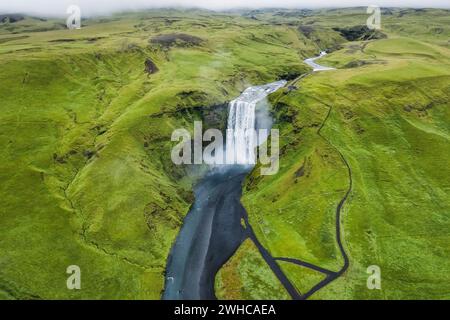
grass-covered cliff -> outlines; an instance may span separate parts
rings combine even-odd
[[[64,20],[27,17],[0,22],[0,176],[0,299],[57,298],[160,299],[167,256],[192,201],[192,180],[183,169],[170,164],[171,136],[173,128],[192,128],[193,119],[211,119],[211,110],[236,97],[247,86],[300,75],[309,69],[300,61],[327,47],[335,52],[322,61],[339,70],[309,76],[297,84],[298,89],[272,96],[274,112],[281,135],[281,172],[273,177],[258,177],[255,171],[246,182],[243,201],[259,239],[274,256],[290,256],[336,270],[342,262],[335,243],[334,210],[349,182],[343,156],[351,167],[354,185],[343,215],[343,237],[352,262],[346,275],[312,297],[319,298],[404,298],[449,297],[444,274],[448,267],[448,166],[449,80],[448,10],[404,11],[396,9],[387,17],[386,39],[350,42],[338,29],[364,24],[367,17],[361,8],[335,11],[291,11],[218,14],[204,11],[153,11],[84,20],[82,30],[65,30]],[[219,298],[288,298],[251,243],[246,242],[216,278]],[[308,269],[280,262],[287,275],[302,293],[322,278]],[[375,292],[365,289],[365,268],[372,263],[382,266],[384,290]],[[82,268],[82,291],[71,291],[66,289],[66,267],[75,264]]]
[[[384,39],[341,43],[335,52],[320,60],[321,64],[335,66],[337,70],[310,75],[296,85],[300,89],[273,96],[272,100],[281,136],[280,172],[275,176],[261,177],[257,169],[247,180],[243,202],[249,213],[250,221],[260,240],[273,256],[294,258],[333,271],[340,271],[344,263],[336,238],[336,211],[352,182],[351,192],[344,205],[340,221],[342,239],[350,260],[350,266],[343,276],[311,296],[316,299],[449,299],[449,281],[445,271],[450,267],[448,230],[450,205],[448,172],[449,150],[450,49],[443,39],[449,35],[448,12],[410,10],[403,13],[395,11],[384,20]],[[259,298],[260,287],[266,285],[263,276],[256,280],[248,276],[250,257],[255,248],[243,247],[240,252],[223,270],[219,277],[219,287],[226,287],[227,274],[241,274],[240,280],[229,280],[235,291],[223,291],[223,296]],[[303,295],[326,277],[323,273],[280,260],[280,266]],[[381,268],[382,290],[367,290],[367,267],[377,265]],[[350,15],[339,15],[341,23],[334,20],[335,14],[331,12],[327,18],[317,19],[318,29],[326,25],[342,26],[342,20],[349,25]]]

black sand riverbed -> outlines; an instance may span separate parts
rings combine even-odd
[[[232,256],[248,234],[240,222],[246,212],[240,202],[242,191],[241,185],[250,168],[240,166],[228,166],[223,170],[214,170],[201,180],[195,188],[195,203],[186,217],[182,228],[170,255],[166,271],[166,281],[163,299],[186,299],[190,300],[205,299],[215,299],[214,288],[215,275],[223,264]]]

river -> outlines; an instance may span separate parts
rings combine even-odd
[[[227,146],[224,153],[229,154],[231,144],[236,152],[236,164],[230,164],[218,167],[211,167],[209,171],[199,182],[194,189],[195,197],[194,203],[187,215],[174,245],[171,250],[166,267],[165,289],[163,295],[163,299],[172,300],[211,300],[216,298],[214,291],[215,276],[219,270],[233,255],[246,238],[251,238],[272,270],[293,298],[300,298],[299,294],[283,273],[276,262],[257,240],[248,221],[245,210],[240,201],[242,193],[242,184],[247,174],[252,170],[253,166],[243,164],[249,159],[254,159],[254,148],[249,147],[248,143],[239,133],[246,129],[269,129],[273,121],[267,119],[268,115],[267,104],[262,103],[268,95],[286,85],[286,81],[279,81],[270,84],[248,88],[236,99],[229,103],[228,129],[240,129],[233,136],[227,135]],[[315,71],[333,70],[313,62],[327,53],[322,52],[320,56],[304,60]],[[243,225],[243,221],[247,223],[247,229]]]
[[[246,218],[244,209],[240,201],[242,193],[242,182],[253,167],[251,163],[255,159],[254,151],[243,133],[248,129],[269,129],[273,123],[267,119],[269,110],[260,110],[268,107],[263,101],[267,96],[285,85],[287,81],[280,81],[270,84],[248,88],[236,99],[229,103],[228,129],[234,129],[234,134],[227,136],[227,145],[224,153],[228,157],[235,151],[235,163],[211,167],[208,173],[200,181],[194,189],[195,201],[187,215],[169,257],[166,270],[165,288],[163,298],[172,300],[179,299],[195,300],[200,299],[215,299],[214,288],[214,282],[216,274],[222,265],[234,254],[241,244],[249,235],[249,230],[242,225],[242,221]]]

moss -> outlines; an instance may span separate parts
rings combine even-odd
[[[247,178],[243,200],[258,238],[273,254],[298,258],[336,271],[343,264],[335,242],[335,209],[347,186],[348,174],[339,152],[348,160],[354,174],[354,188],[343,215],[344,240],[352,261],[348,273],[312,298],[447,298],[448,286],[448,190],[448,100],[448,11],[428,8],[422,11],[391,9],[383,19],[383,31],[390,39],[347,43],[333,27],[348,28],[368,19],[365,11],[358,8],[310,11],[257,10],[249,15],[161,10],[85,20],[82,30],[67,31],[62,20],[29,18],[0,25],[0,104],[0,165],[2,217],[0,223],[0,298],[89,299],[160,299],[166,260],[183,218],[192,202],[192,184],[195,178],[170,162],[170,136],[174,128],[192,128],[193,119],[203,119],[213,126],[224,126],[226,103],[250,85],[265,83],[284,77],[292,78],[309,70],[300,60],[326,48],[336,50],[319,62],[340,68],[354,61],[367,61],[363,66],[308,76],[297,84],[298,88],[278,93],[271,98],[281,137],[281,173],[272,177],[259,177],[257,169]],[[218,276],[218,296],[237,298],[287,298],[251,244],[246,243]],[[174,45],[169,48],[148,43],[148,38],[181,33],[204,40],[197,45]],[[381,265],[383,292],[369,292],[365,286],[367,265]],[[66,268],[75,263],[82,269],[82,291],[68,291]],[[284,270],[299,286],[311,286],[318,276],[290,266]],[[150,75],[144,72],[148,58],[160,69]],[[312,30],[307,36],[298,31],[299,19]]]
[[[217,298],[227,300],[252,300],[267,299],[271,300],[282,299],[290,299],[288,294],[259,253],[258,250],[251,240],[247,239],[241,246],[233,257],[225,264],[216,277],[216,294]]]
[[[81,30],[73,32],[66,30],[38,31],[54,21],[27,20],[27,28],[34,28],[33,37],[23,37],[3,43],[1,50],[0,98],[1,102],[0,141],[5,147],[0,154],[1,205],[5,213],[0,224],[2,239],[0,246],[1,255],[0,290],[6,280],[14,285],[15,290],[48,299],[159,299],[163,285],[166,260],[184,217],[192,203],[192,184],[196,177],[187,175],[185,168],[174,166],[170,159],[172,131],[177,128],[192,129],[192,120],[203,119],[211,126],[224,126],[226,102],[235,97],[246,86],[275,80],[290,66],[300,69],[304,68],[296,55],[301,46],[288,47],[287,43],[296,36],[294,32],[281,26],[275,29],[284,36],[273,44],[250,40],[254,34],[265,38],[274,28],[267,26],[262,29],[258,23],[250,23],[238,16],[202,17],[192,13],[182,13],[201,21],[208,27],[204,30],[192,24],[192,20],[177,20],[169,25],[165,21],[152,17],[163,13],[152,11],[144,15],[143,26],[135,27],[141,16],[132,14],[106,21],[88,20]],[[169,52],[149,47],[146,39],[153,35],[174,33],[180,27],[193,36],[207,40],[199,47],[174,46]],[[66,267],[74,264],[80,266],[82,273],[82,291],[71,291],[66,288]],[[143,70],[149,58],[160,70],[148,76]],[[215,29],[218,23],[229,24],[228,30]],[[7,30],[0,29],[0,33],[10,34]],[[21,50],[32,47],[38,51]],[[253,70],[248,75],[241,70]],[[96,38],[95,45],[88,38]]]

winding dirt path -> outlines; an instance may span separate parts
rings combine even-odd
[[[327,275],[327,277],[312,288],[306,293],[302,297],[302,299],[308,299],[312,295],[319,290],[323,288],[335,280],[343,275],[347,270],[349,266],[349,258],[347,253],[343,244],[342,225],[342,210],[344,205],[347,201],[353,187],[353,183],[352,172],[351,168],[348,162],[340,150],[336,147],[326,138],[320,133],[328,120],[332,110],[332,106],[327,105],[329,109],[325,119],[318,131],[318,135],[328,143],[339,154],[348,171],[348,175],[349,183],[348,188],[344,196],[340,201],[336,209],[335,228],[336,226],[336,240],[343,259],[344,263],[340,270],[336,272]]]
[[[344,206],[348,199],[353,187],[352,171],[348,162],[342,153],[326,138],[320,133],[328,120],[332,110],[332,107],[327,105],[329,109],[327,115],[317,133],[324,140],[339,154],[348,171],[349,184],[345,194],[336,208],[335,226],[336,230],[336,240],[343,259],[344,263],[340,270],[336,272],[321,267],[301,260],[285,257],[271,258],[276,261],[282,261],[295,264],[304,267],[317,271],[326,275],[325,279],[318,283],[302,296],[298,291],[297,293],[301,295],[295,298],[303,300],[307,299],[315,293],[343,275],[347,270],[349,266],[349,258],[347,253],[343,244],[342,223],[342,211]],[[261,244],[258,245],[262,247]]]

